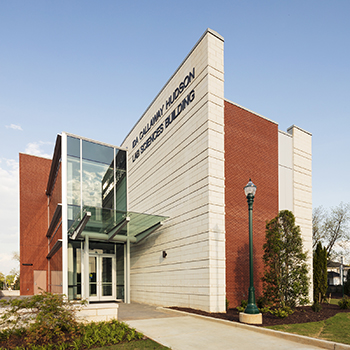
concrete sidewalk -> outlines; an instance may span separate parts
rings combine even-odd
[[[134,303],[130,304],[120,304],[118,320],[123,321],[152,339],[161,344],[169,347],[173,350],[177,350],[198,349],[202,350],[209,349],[218,349],[222,350],[228,349],[256,350],[259,349],[277,350],[298,349],[334,349],[341,350],[350,349],[350,346],[279,332],[268,330],[260,327],[256,327],[228,321],[214,319],[207,317],[193,315],[147,305]]]

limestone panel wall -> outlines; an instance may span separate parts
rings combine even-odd
[[[162,305],[175,305],[212,311],[225,311],[225,228],[224,167],[224,94],[223,37],[211,30],[207,30],[143,115],[124,141],[122,147],[128,148],[128,210],[168,216],[163,227],[138,244],[131,247],[131,300]],[[167,258],[162,257],[162,251],[167,251]]]
[[[289,210],[293,212],[294,208],[293,207],[294,202],[293,201],[293,140],[292,135],[289,134],[280,130],[279,129],[278,140],[278,148],[279,170],[279,210]]]
[[[300,226],[303,240],[304,248],[308,253],[308,262],[310,274],[310,291],[309,296],[310,300],[313,300],[312,269],[313,269],[312,260],[312,134],[294,125],[287,130],[293,137],[293,210],[296,220],[296,224]]]

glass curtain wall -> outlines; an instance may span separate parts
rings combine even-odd
[[[77,242],[70,241],[68,244],[68,258],[69,262],[68,279],[68,283],[69,299],[81,299],[82,295],[82,284],[81,286],[82,278],[81,268],[82,256],[82,248],[83,250],[82,242],[79,241]]]
[[[48,261],[48,291],[54,293],[62,293],[62,252],[58,250]],[[57,175],[55,183],[49,202],[49,222],[52,220],[58,204],[62,203],[61,170],[62,172],[60,164],[58,166]],[[52,236],[48,238],[48,250],[50,251],[58,240],[62,239],[62,226],[59,224]]]
[[[123,211],[127,211],[126,180],[126,151],[100,144],[76,137],[67,136],[67,206],[68,230],[76,218],[80,215],[84,207],[89,207],[89,211],[94,210],[93,216],[97,219],[105,219],[101,215],[115,215],[115,210]],[[81,284],[81,271],[83,243],[69,240],[68,245],[68,293],[70,299],[78,299],[82,297]],[[117,244],[113,249],[116,259],[116,290],[117,298],[122,298],[124,295],[124,249],[123,245]]]

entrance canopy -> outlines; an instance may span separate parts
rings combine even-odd
[[[138,243],[161,226],[163,221],[168,218],[167,216],[152,215],[127,211],[123,211],[89,206],[84,206],[75,219],[68,232],[69,237],[74,240],[83,238],[87,235],[90,239],[114,242],[125,242],[129,239],[133,243]]]

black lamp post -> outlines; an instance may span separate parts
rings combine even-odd
[[[244,191],[247,198],[248,205],[249,219],[249,259],[250,281],[250,286],[248,292],[248,304],[244,312],[246,314],[259,314],[260,312],[256,305],[255,294],[255,289],[253,283],[253,219],[252,221],[253,204],[256,191],[256,187],[250,178],[248,184],[244,187]]]

